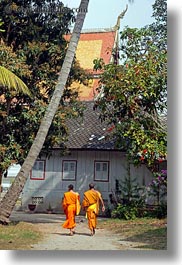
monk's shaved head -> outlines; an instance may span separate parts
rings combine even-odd
[[[92,183],[90,183],[89,186],[90,189],[92,189],[96,186]]]

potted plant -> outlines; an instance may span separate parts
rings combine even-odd
[[[48,212],[49,214],[53,212],[53,209],[50,202],[49,203],[47,210],[47,214]]]
[[[28,204],[28,209],[32,212],[35,210],[36,206],[36,204]]]

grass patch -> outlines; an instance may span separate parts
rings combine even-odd
[[[42,237],[42,236],[37,227],[33,224],[22,222],[18,223],[12,223],[6,226],[0,225],[0,250],[26,250],[31,249],[31,245],[37,243]]]
[[[128,221],[119,219],[110,219],[106,221],[103,221],[99,222],[99,224],[98,228],[103,228],[107,229],[120,236],[122,241],[130,242],[134,243],[136,248],[144,249],[159,250],[167,250],[167,234],[166,219],[153,219],[139,218],[141,219],[131,220],[133,221],[129,220]]]

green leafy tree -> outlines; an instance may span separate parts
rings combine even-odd
[[[13,163],[17,163],[22,164],[27,155],[35,137],[42,119],[44,115],[57,81],[58,72],[60,72],[63,61],[67,48],[67,44],[62,35],[68,32],[68,27],[73,16],[72,11],[68,8],[64,7],[60,1],[28,1],[0,1],[0,8],[3,20],[1,24],[0,40],[1,44],[0,49],[0,62],[2,67],[12,71],[11,75],[1,75],[0,90],[0,128],[1,132],[0,137],[1,148],[0,159],[0,176]],[[66,86],[60,104],[50,128],[44,146],[44,151],[49,156],[51,148],[56,145],[62,147],[67,138],[67,132],[65,120],[71,115],[76,116],[81,114],[83,108],[82,104],[76,101],[78,93],[67,88],[73,80],[85,80],[85,74],[76,61],[74,60]],[[26,85],[22,86],[23,80],[29,88],[29,95],[21,92]],[[12,87],[8,89],[7,83]],[[51,6],[56,3],[56,8]],[[17,79],[13,78],[15,73]],[[5,73],[4,69],[1,73]],[[21,85],[17,86],[21,81]],[[33,96],[29,97],[30,93]]]
[[[7,0],[2,0],[0,4],[0,10],[1,18],[4,23],[4,30],[5,30],[1,36],[2,36],[7,45],[13,45],[14,50],[25,46],[29,42],[37,41],[44,42],[53,42],[62,45],[62,35],[69,31],[68,29],[70,24],[73,17],[73,12],[70,8],[64,7],[63,3],[59,0],[42,0],[44,1],[36,0],[13,0],[15,1]]]
[[[31,147],[27,157],[22,165],[21,169],[11,187],[4,197],[0,203],[0,222],[5,224],[9,221],[8,219],[25,184],[28,177],[30,171],[33,166],[35,161],[41,150],[43,146],[54,117],[59,106],[60,102],[69,74],[74,58],[76,49],[85,17],[87,8],[88,8],[89,0],[82,0],[80,4],[79,10],[71,38],[64,61],[61,71],[58,78],[58,82],[54,91],[53,95],[43,118],[37,134]]]
[[[167,60],[166,17],[167,8],[166,1],[156,1],[154,5],[154,15],[157,19],[157,23],[145,27],[141,29],[131,28],[127,28],[121,32],[121,50],[120,54],[122,63],[120,65],[110,64],[104,66],[104,72],[101,78],[99,90],[99,94],[96,101],[102,111],[101,119],[107,121],[109,125],[108,130],[116,136],[117,142],[117,146],[123,150],[127,150],[128,158],[134,160],[135,164],[146,163],[146,165],[155,171],[156,169],[155,165],[156,161],[161,161],[166,158],[167,146],[166,124],[167,100]]]
[[[18,0],[2,0],[0,3],[0,12],[2,16],[4,32],[0,34],[1,39],[7,46],[11,46],[14,52],[19,56],[26,56],[26,63],[31,71],[31,76],[27,77],[22,77],[23,80],[32,91],[35,96],[42,99],[44,95],[44,99],[47,103],[47,98],[51,96],[54,90],[55,85],[57,81],[57,74],[61,69],[68,43],[64,40],[64,35],[69,32],[69,27],[74,17],[73,11],[69,8],[64,6],[62,2],[58,0],[45,0],[41,1],[37,0],[28,0],[30,1]],[[76,71],[81,72],[79,65],[74,62],[73,65],[74,70],[72,72],[69,76],[67,84],[71,83],[73,79],[82,80],[84,74],[82,69],[81,75],[78,75]]]
[[[5,170],[10,166],[13,160],[16,161],[15,157],[18,157],[21,152],[21,146],[16,143],[12,139],[10,134],[6,131],[5,130],[5,125],[10,109],[11,100],[14,94],[19,95],[17,94],[21,94],[31,96],[31,94],[28,88],[22,80],[13,73],[7,69],[1,66],[0,67],[0,88],[2,88],[1,92],[5,89],[6,89],[8,97],[6,99],[2,98],[3,102],[4,107],[5,106],[6,110],[1,108],[1,105],[0,108],[0,122],[2,126],[1,127],[1,134],[0,155],[0,193],[1,191],[1,185],[2,175]]]
[[[31,98],[26,96],[17,94],[16,91],[10,94],[6,87],[0,87],[0,94],[5,99],[0,104],[1,113],[2,113],[0,126],[1,128],[1,143],[5,144],[4,135],[8,135],[11,131],[11,138],[24,149],[24,157],[26,156],[37,131],[41,120],[43,116],[47,105],[54,90],[55,85],[57,81],[57,73],[60,71],[67,48],[67,44],[62,35],[67,33],[71,18],[73,17],[72,11],[68,8],[64,7],[60,1],[6,1],[0,1],[0,8],[3,20],[3,24],[4,31],[0,33],[0,39],[1,43],[0,50],[0,64],[10,70],[25,82],[34,97]],[[86,77],[84,72],[75,60],[74,60],[61,102],[62,106],[66,105],[64,110],[60,107],[58,110],[57,117],[62,117],[62,121],[64,126],[63,115],[65,118],[72,113],[81,112],[79,108],[81,104],[76,103],[77,93],[68,89],[69,84],[74,80],[78,80],[83,81]],[[65,136],[61,137],[66,131],[66,128],[60,127],[58,123],[54,123],[51,127],[51,134],[54,141],[49,138],[45,145],[47,149],[57,138],[57,144],[61,142]],[[18,157],[17,162],[22,164],[23,158]],[[24,128],[20,128],[20,124],[24,124]],[[59,133],[59,129],[63,130],[63,134]]]

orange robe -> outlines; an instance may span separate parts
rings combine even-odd
[[[62,205],[64,212],[66,215],[66,221],[62,224],[63,228],[71,229],[75,227],[76,226],[75,217],[76,214],[79,214],[79,209],[78,209],[80,204],[80,200],[79,195],[78,193],[67,191],[69,192],[65,192],[64,195],[62,203]]]
[[[91,230],[94,228],[95,230],[97,223],[97,217],[99,210],[99,202],[101,195],[98,191],[93,190],[89,190],[84,193],[83,203],[82,201],[82,206],[86,211],[86,216],[88,220],[88,225]]]

